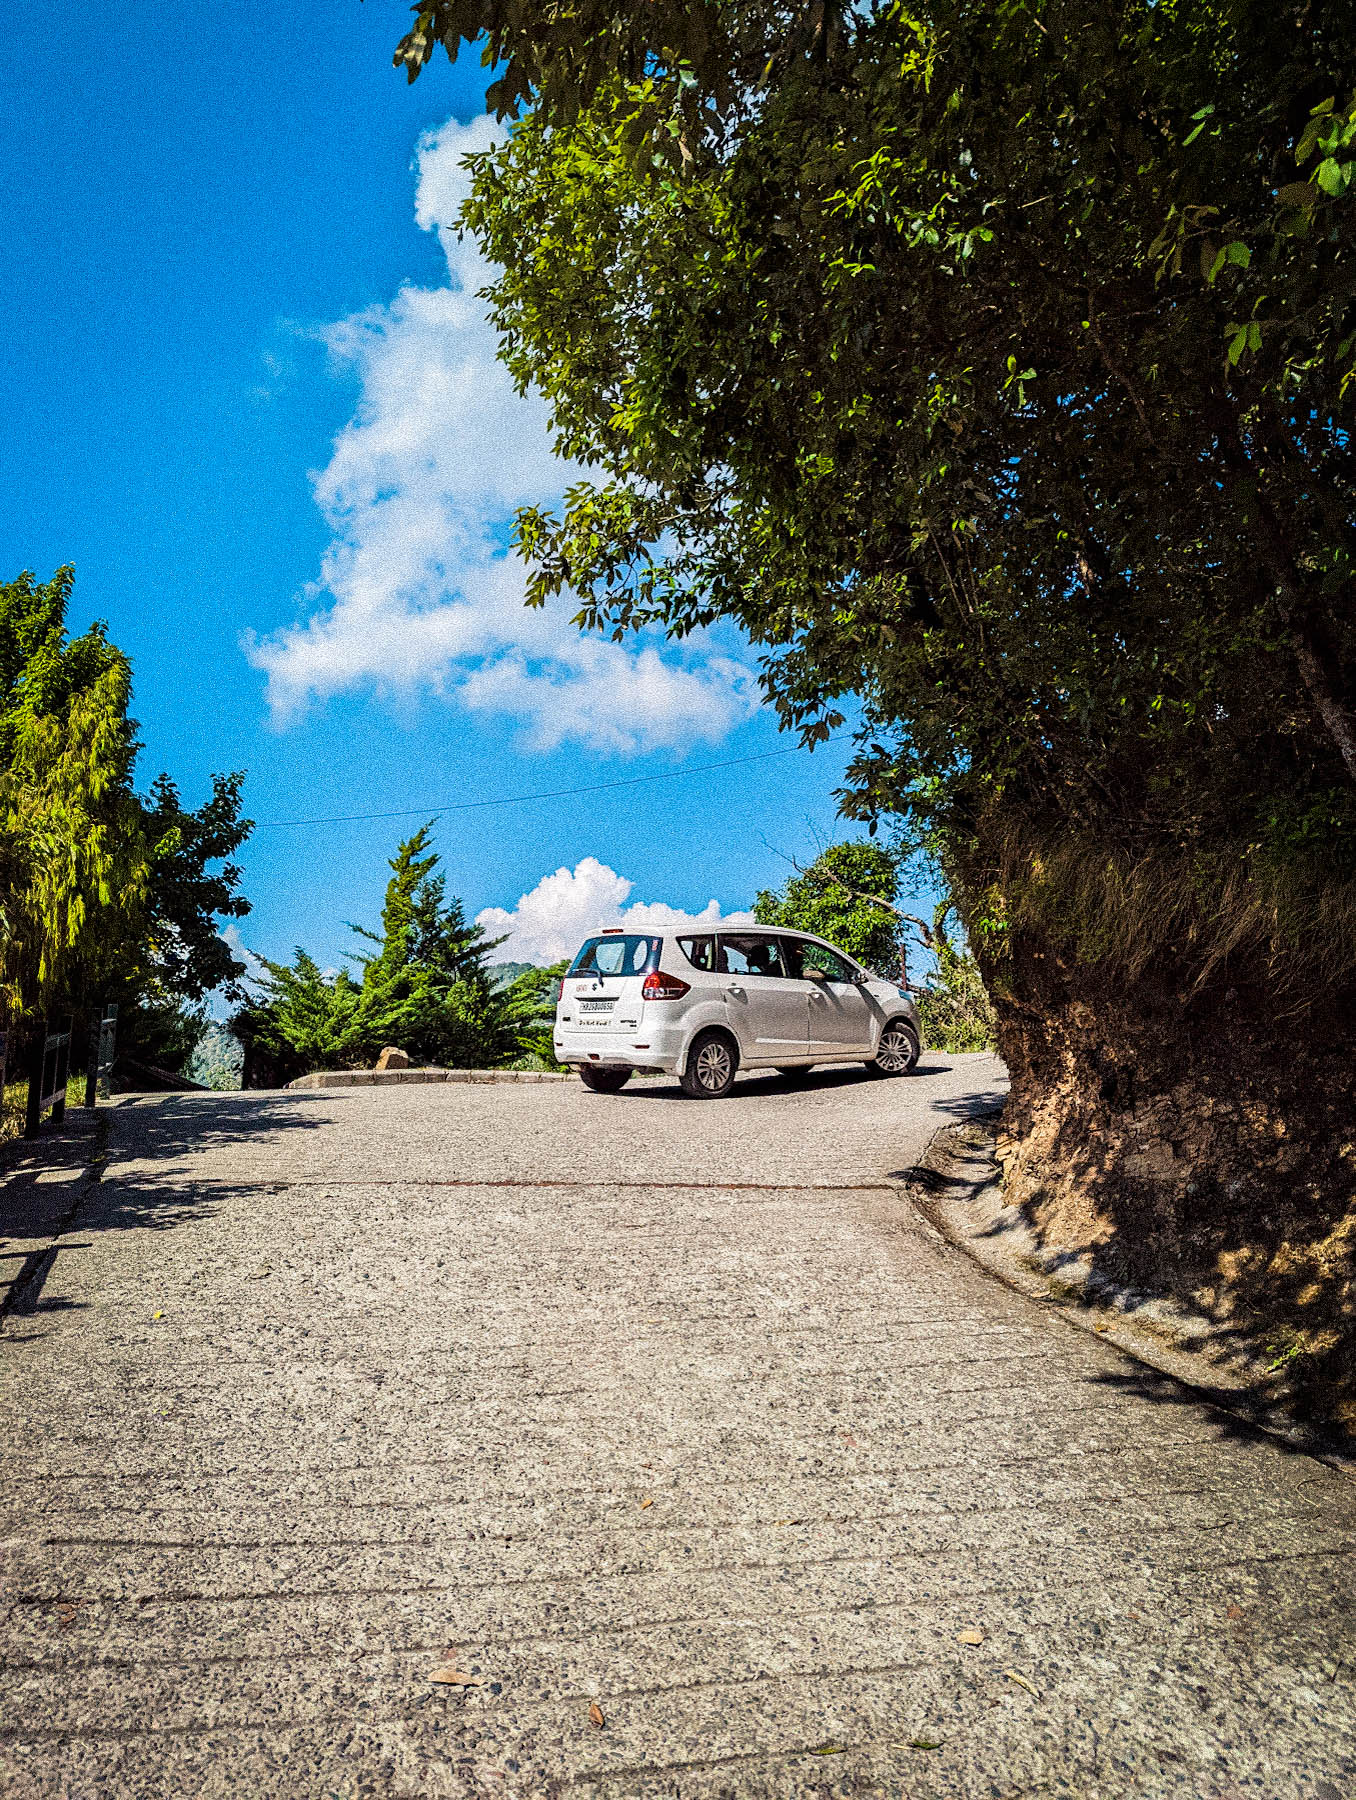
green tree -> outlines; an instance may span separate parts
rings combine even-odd
[[[1275,1120],[1295,1165],[1286,1182],[1320,1212],[1350,1196],[1343,1141],[1356,1004],[1356,441],[1356,11],[1319,0],[1263,8],[1237,0],[919,0],[919,4],[651,6],[588,0],[573,8],[451,1],[422,7],[399,55],[413,74],[433,47],[482,32],[503,66],[495,102],[524,112],[509,141],[481,158],[465,222],[503,272],[490,293],[509,369],[548,397],[561,451],[592,466],[557,517],[531,509],[518,522],[536,599],[573,590],[585,625],[617,631],[655,623],[678,635],[726,617],[765,647],[768,694],[809,743],[838,727],[845,696],[859,696],[868,721],[844,806],[859,819],[898,814],[939,861],[995,1000],[1032,1190],[1130,1173],[1140,1116],[1166,1095],[1191,1146],[1193,1208],[1264,1211],[1272,1180],[1246,1143],[1248,1109]]]
[[[561,981],[569,966],[567,958],[545,967],[527,966],[520,969],[504,990],[506,1018],[514,1037],[517,1054],[515,1061],[519,1066],[538,1067],[558,1073],[568,1066],[558,1062],[554,1052],[554,1030],[555,1012]]]
[[[0,1000],[12,1021],[39,1014],[64,997],[83,964],[115,954],[136,931],[149,880],[150,852],[131,780],[138,746],[135,725],[128,717],[131,668],[98,623],[77,639],[67,638],[65,618],[74,572],[63,567],[45,584],[28,573],[0,586],[0,977]]]
[[[403,1049],[416,1063],[458,1068],[498,1066],[515,1052],[517,1018],[507,994],[494,983],[487,960],[499,943],[467,920],[460,900],[447,894],[438,854],[431,850],[428,826],[400,844],[391,862],[379,933],[355,924],[350,928],[377,948],[355,957],[358,975],[342,969],[327,975],[312,956],[298,947],[290,966],[264,960],[261,991],[231,1022],[248,1051],[248,1077],[261,1085],[277,1085],[312,1069],[367,1067],[387,1044]]]
[[[765,890],[755,898],[754,913],[761,923],[808,931],[833,943],[876,972],[907,981],[918,1005],[927,1045],[951,1053],[992,1049],[997,1022],[975,958],[947,930],[947,919],[953,908],[949,898],[936,903],[930,921],[899,907],[898,890],[905,864],[915,860],[905,848],[890,851],[878,844],[855,842],[830,846],[806,869],[798,870],[779,895]]]
[[[241,775],[214,776],[212,797],[196,811],[184,807],[176,783],[162,773],[143,797],[134,790],[138,727],[129,716],[131,669],[99,623],[75,639],[65,629],[74,574],[65,567],[43,584],[28,573],[0,587],[0,1008],[22,1033],[46,1013],[73,1011],[79,1030],[89,1009],[110,1001],[119,1004],[119,1055],[174,1070],[182,1069],[206,1023],[201,1003],[208,991],[231,984],[244,970],[219,934],[219,919],[248,913],[233,855],[251,830],[241,815]]]
[[[753,910],[760,923],[811,932],[835,944],[872,970],[893,976],[901,967],[905,916],[894,905],[900,878],[897,859],[878,844],[856,842],[833,845],[824,850],[807,869],[797,871],[780,894],[762,890],[756,897]]]
[[[229,1001],[245,998],[239,982],[245,968],[220,933],[220,920],[246,917],[251,907],[241,892],[242,870],[233,859],[253,827],[241,814],[243,775],[213,775],[211,796],[198,809],[185,808],[177,784],[166,774],[158,776],[140,802],[150,864],[135,939],[116,944],[111,955],[87,963],[69,997],[79,1011],[91,1010],[112,1000],[119,1008],[117,1039],[119,1060],[136,1079],[138,1067],[184,1074],[210,1024],[205,998],[214,991]]]

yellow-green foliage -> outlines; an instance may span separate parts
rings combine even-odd
[[[127,716],[131,677],[126,657],[108,642],[100,624],[74,640],[66,637],[65,614],[73,573],[64,568],[43,584],[28,573],[0,586],[0,1007],[11,1017],[39,1008],[59,990],[73,965],[93,965],[126,931],[145,895],[151,856],[129,780],[136,751],[135,727]]]

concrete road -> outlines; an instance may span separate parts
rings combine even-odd
[[[804,1089],[752,1077],[723,1103],[688,1102],[662,1082],[603,1098],[570,1086],[459,1086],[139,1100],[115,1108],[102,1181],[11,1179],[7,1256],[33,1250],[41,1205],[73,1213],[51,1254],[35,1258],[0,1339],[4,1598],[0,1787],[7,1799],[515,1796],[1061,1795],[1346,1800],[1356,1791],[1356,1526],[1350,1477],[1247,1431],[991,1281],[930,1233],[890,1184],[940,1124],[995,1103],[1003,1076],[992,1058],[932,1058],[906,1082],[826,1074]]]

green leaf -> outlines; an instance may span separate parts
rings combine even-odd
[[[1337,197],[1345,190],[1347,179],[1343,169],[1334,158],[1329,157],[1319,164],[1315,174],[1315,179],[1319,188],[1331,197]]]
[[[1184,147],[1193,143],[1204,129],[1215,110],[1213,105],[1207,105],[1191,115],[1193,121],[1197,121],[1195,127],[1183,141]]]

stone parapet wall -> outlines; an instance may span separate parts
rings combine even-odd
[[[424,1068],[321,1071],[309,1073],[287,1084],[289,1089],[300,1090],[352,1086],[377,1086],[428,1083],[459,1083],[463,1082],[516,1083],[562,1082],[576,1079],[572,1075],[545,1071],[444,1069]]]

